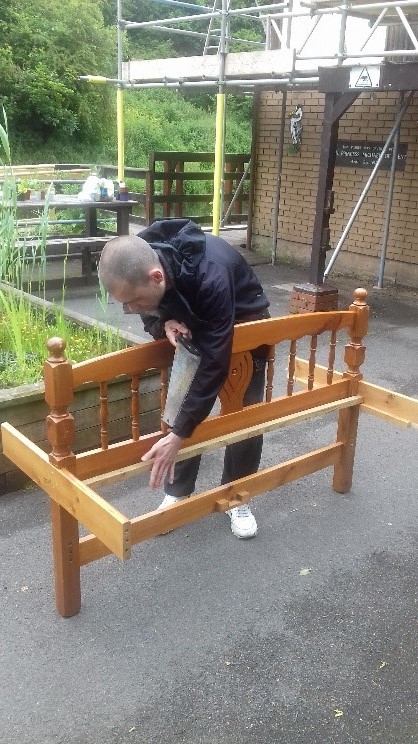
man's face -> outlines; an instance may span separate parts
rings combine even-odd
[[[134,313],[141,312],[149,312],[157,309],[164,294],[166,289],[165,280],[162,272],[157,271],[150,274],[147,284],[132,285],[123,280],[116,281],[112,288],[111,295],[119,302],[126,304],[130,312]]]

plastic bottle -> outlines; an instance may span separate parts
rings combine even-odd
[[[129,194],[128,189],[125,184],[124,182],[120,182],[119,185],[119,200],[122,201],[128,201],[129,199]]]

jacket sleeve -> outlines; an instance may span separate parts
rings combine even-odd
[[[197,425],[209,415],[218,394],[227,376],[230,362],[234,323],[234,309],[235,305],[233,277],[227,268],[209,264],[203,280],[196,291],[193,309],[200,320],[198,329],[193,334],[193,342],[201,352],[202,358],[197,372],[172,428],[175,433],[184,438],[189,437]]]
[[[158,316],[143,313],[139,313],[144,326],[144,330],[152,336],[153,336],[154,340],[158,340],[166,337],[164,326],[165,321],[157,317]]]

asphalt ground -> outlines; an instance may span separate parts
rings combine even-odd
[[[47,496],[33,487],[0,498],[1,612],[0,669],[0,744],[250,744],[405,744],[418,741],[418,609],[417,596],[418,508],[417,430],[399,428],[361,413],[352,491],[346,495],[335,494],[331,489],[332,471],[328,469],[253,499],[252,506],[260,528],[257,538],[246,542],[232,537],[226,515],[213,515],[161,537],[136,545],[131,559],[124,564],[111,556],[82,568],[82,608],[79,615],[65,620],[55,612]],[[363,372],[368,381],[417,397],[418,306],[416,293],[368,289],[372,312]],[[336,416],[332,415],[275,432],[265,437],[262,468],[334,441]],[[269,296],[273,315],[288,314],[290,287],[307,278],[304,268],[263,264],[254,266]],[[162,494],[150,491],[144,478],[126,481],[100,490],[123,512],[133,517],[158,505]],[[66,306],[101,320],[95,287],[74,287],[67,290]],[[216,452],[204,457],[197,487],[199,491],[219,484],[222,453]],[[123,315],[120,306],[111,302],[103,316],[133,333],[142,334],[138,317]],[[336,276],[341,308],[348,305],[358,281]]]

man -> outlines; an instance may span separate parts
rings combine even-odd
[[[170,432],[159,440],[141,459],[153,461],[150,479],[150,487],[164,487],[165,496],[160,509],[191,495],[194,489],[200,463],[200,456],[173,464],[184,439],[190,436],[197,425],[207,417],[227,376],[230,362],[234,324],[270,317],[267,309],[269,303],[255,274],[244,258],[223,239],[205,233],[194,223],[186,219],[158,220],[136,236],[120,236],[109,241],[103,248],[99,266],[99,277],[105,289],[131,313],[140,313],[146,330],[156,339],[167,337],[174,346],[179,334],[192,341],[202,355],[199,367]],[[262,436],[226,447],[221,484],[227,483],[257,471],[261,459]],[[261,347],[253,352],[253,374],[244,399],[244,406],[263,400],[267,347]],[[233,534],[242,539],[257,535],[257,524],[249,506],[243,505],[228,511]]]

